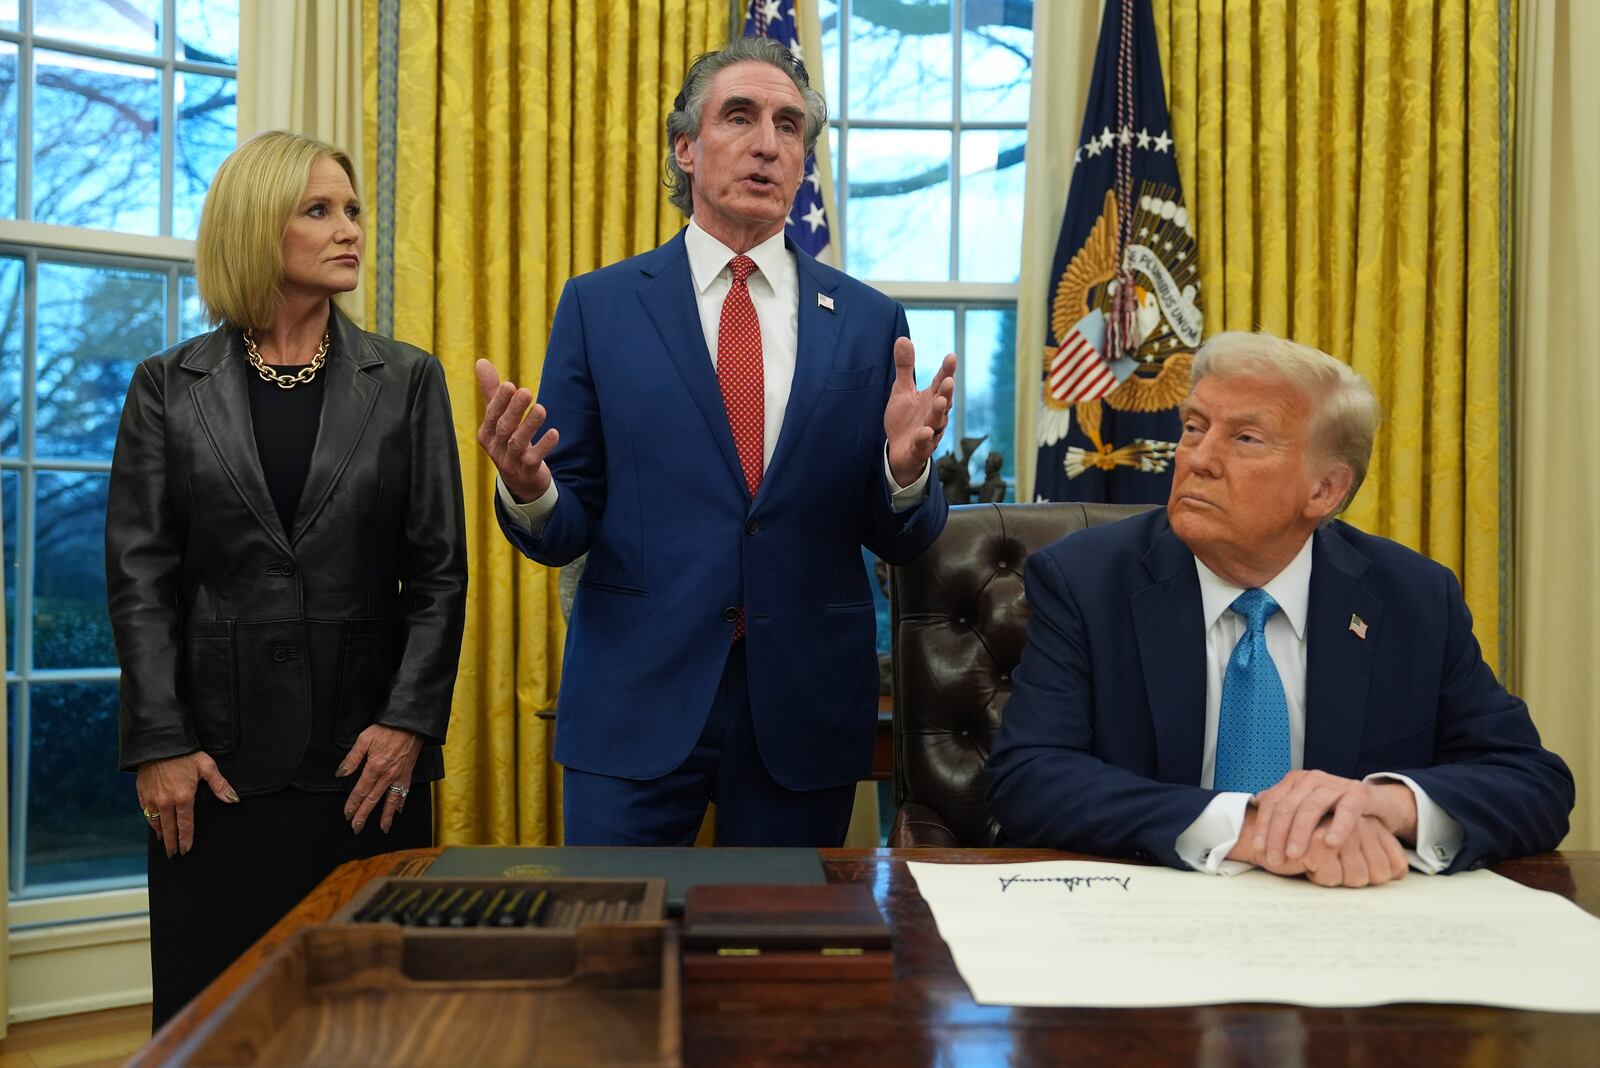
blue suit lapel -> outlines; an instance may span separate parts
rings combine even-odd
[[[1139,656],[1157,747],[1156,778],[1167,783],[1198,784],[1203,760],[1205,721],[1205,653],[1202,600],[1193,556],[1172,531],[1163,514],[1154,523],[1154,536],[1143,562],[1155,583],[1135,593],[1131,599]]]
[[[1306,632],[1307,660],[1304,766],[1343,776],[1354,776],[1368,709],[1368,695],[1377,645],[1382,638],[1383,602],[1359,583],[1369,561],[1337,535],[1337,524],[1319,529],[1315,535]],[[1350,628],[1353,614],[1367,625],[1364,640]]]
[[[745,482],[713,365],[707,348],[682,232],[660,248],[640,267],[647,277],[638,295],[663,344],[707,426],[732,478],[743,491]]]
[[[769,494],[769,489],[795,461],[805,429],[825,391],[827,374],[833,368],[835,351],[840,331],[840,317],[849,313],[845,307],[823,308],[817,300],[817,292],[832,293],[837,287],[837,280],[824,280],[816,270],[815,261],[786,240],[786,244],[795,255],[798,281],[797,349],[795,370],[779,440],[756,500],[757,505]]]

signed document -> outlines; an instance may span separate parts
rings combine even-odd
[[[1052,861],[1014,864],[907,864],[967,985],[978,1003],[999,1005],[1124,1007],[1259,1002],[1335,1007],[1401,1002],[1465,1003],[1561,1012],[1600,1012],[1600,920],[1555,894],[1532,890],[1484,870],[1432,878],[1415,875],[1379,887],[1333,890],[1255,870],[1227,878],[1170,869],[1096,862]]]

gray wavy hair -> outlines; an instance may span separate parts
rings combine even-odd
[[[683,85],[666,120],[666,145],[664,183],[668,189],[670,201],[687,217],[693,212],[690,176],[679,167],[673,151],[679,135],[698,137],[704,104],[717,74],[734,64],[750,61],[765,62],[784,72],[795,85],[803,101],[805,113],[805,153],[810,155],[827,123],[827,106],[821,94],[811,87],[805,66],[790,50],[773,39],[762,37],[735,38],[722,50],[697,56],[687,71]]]
[[[1380,417],[1379,404],[1368,382],[1343,362],[1317,349],[1263,332],[1232,331],[1213,335],[1195,355],[1191,377],[1191,389],[1205,377],[1274,379],[1285,382],[1300,391],[1312,405],[1307,436],[1314,456],[1346,465],[1353,475],[1351,486],[1338,511],[1343,511],[1364,482]]]

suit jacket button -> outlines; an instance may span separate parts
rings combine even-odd
[[[274,662],[283,663],[290,659],[290,651],[284,647],[274,648],[273,655]]]
[[[737,621],[739,612],[737,607],[726,607],[722,613],[722,619],[726,622],[732,623]]]
[[[288,560],[280,562],[275,568],[268,569],[280,575],[287,576],[291,576],[295,574],[295,566],[293,562]]]
[[[748,535],[754,535],[758,533],[760,529],[760,525],[758,521],[751,519],[746,523],[745,530]]]

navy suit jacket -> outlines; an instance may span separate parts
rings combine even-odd
[[[1160,510],[1072,534],[1031,556],[1027,564],[1028,638],[990,763],[991,803],[1005,838],[1015,843],[1151,858],[1182,868],[1174,842],[1217,793],[1199,786],[1205,727],[1205,656],[1202,600],[1194,559]],[[1304,767],[1356,779],[1380,770],[1408,775],[1466,829],[1452,871],[1554,848],[1565,834],[1574,797],[1573,779],[1560,758],[1542,748],[1524,703],[1503,689],[1482,657],[1458,583],[1450,570],[1397,544],[1335,521],[1315,532],[1309,593]],[[1364,639],[1350,628],[1353,614],[1368,625]]]
[[[754,501],[747,492],[697,308],[682,232],[655,250],[568,281],[555,316],[538,396],[561,439],[548,461],[558,488],[558,505],[538,538],[527,536],[496,509],[507,537],[532,559],[556,567],[588,552],[570,620],[558,707],[556,758],[568,767],[625,778],[654,779],[683,763],[702,731],[729,653],[737,606],[746,605],[749,697],[760,752],[770,774],[788,789],[816,789],[854,782],[869,774],[877,708],[876,620],[861,546],[894,564],[924,552],[943,528],[947,505],[936,491],[910,512],[894,513],[884,472],[884,411],[894,377],[892,342],[908,330],[899,304],[792,248],[798,268],[798,348],[793,383],[777,446]]]

